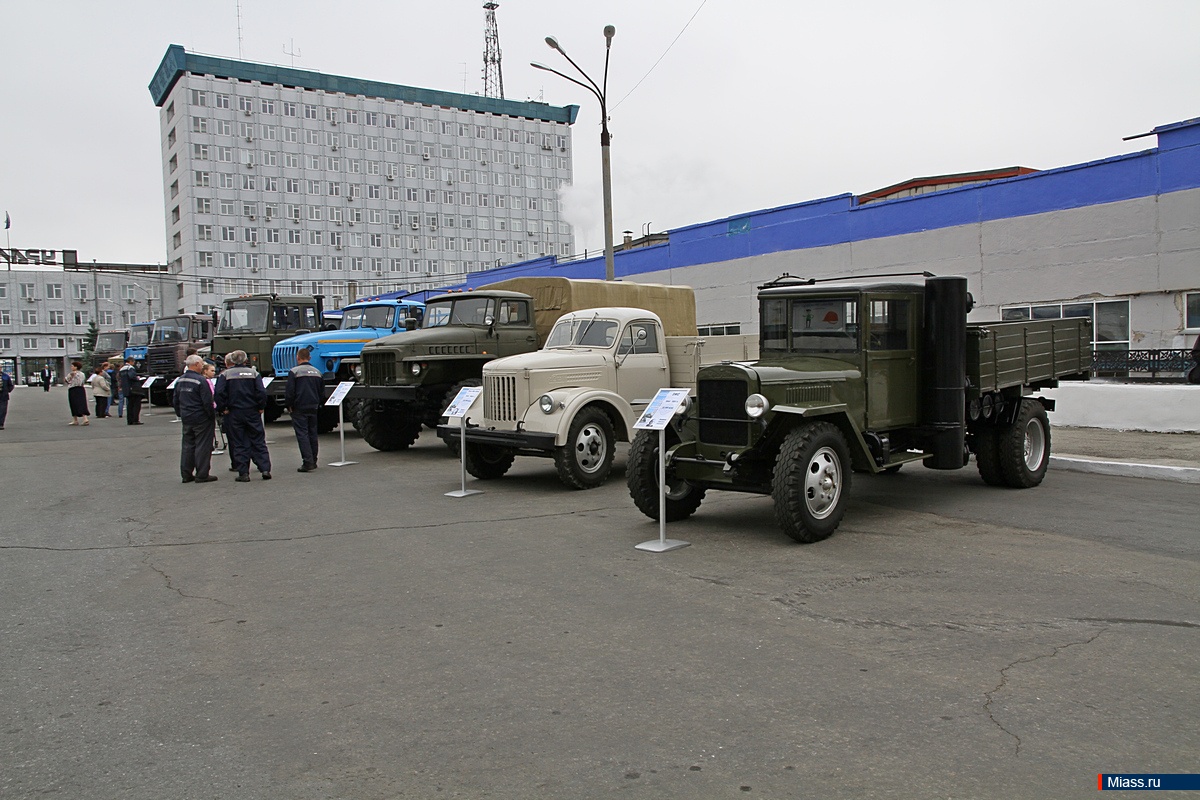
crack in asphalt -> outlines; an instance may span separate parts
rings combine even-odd
[[[1090,644],[1109,629],[1105,627],[1086,640],[1071,642],[1057,646],[1053,646],[1051,652],[1015,660],[1000,670],[1001,681],[994,688],[984,694],[985,698],[984,709],[992,723],[1015,740],[1015,756],[1019,756],[1022,741],[1019,736],[999,722],[992,712],[991,706],[996,693],[1006,687],[1009,670],[1019,665],[1032,663],[1047,658],[1054,658],[1062,651],[1073,647]]]
[[[1128,624],[1151,625],[1200,629],[1200,623],[1184,621],[1130,618],[1078,618],[1082,622],[1096,622],[1112,624]]]
[[[481,519],[452,521],[419,525],[399,526],[394,525],[338,531],[328,531],[302,535],[241,539],[210,539],[181,542],[148,543],[136,544],[132,542],[132,531],[126,531],[126,537],[130,543],[126,545],[78,547],[61,547],[26,545],[0,545],[0,550],[19,550],[69,553],[82,552],[100,552],[139,549],[174,548],[216,545],[252,544],[297,541],[384,532],[428,530],[467,524],[478,525]],[[614,506],[600,507],[534,515],[524,514],[519,516],[491,518],[481,522],[502,522],[538,519],[563,518],[613,510]],[[149,527],[148,523],[143,523],[144,527]]]

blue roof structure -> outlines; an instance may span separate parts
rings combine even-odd
[[[419,88],[284,67],[188,53],[182,46],[173,44],[168,48],[148,88],[157,107],[161,107],[180,76],[187,72],[237,80],[370,97],[568,124],[574,124],[580,107],[576,105],[558,107],[536,102],[517,101]]]

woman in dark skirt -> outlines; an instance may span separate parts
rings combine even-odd
[[[71,370],[65,381],[68,388],[68,398],[72,419],[69,425],[89,425],[90,423],[85,386],[85,377],[82,371],[82,361],[72,361]]]

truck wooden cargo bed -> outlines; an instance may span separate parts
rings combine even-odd
[[[1087,380],[1093,359],[1092,324],[1089,318],[979,323],[967,325],[967,373],[972,388],[981,392],[996,391],[1015,386],[1036,386],[1057,380]]]

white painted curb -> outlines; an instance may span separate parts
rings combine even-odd
[[[1059,456],[1051,455],[1049,464],[1051,468],[1097,474],[1165,480],[1177,482],[1200,484],[1200,468],[1137,463],[1098,459],[1086,459],[1069,456]]]

